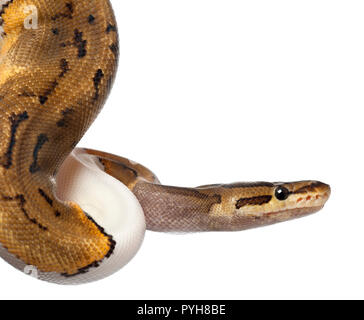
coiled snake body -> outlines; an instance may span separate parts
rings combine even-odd
[[[323,206],[330,194],[329,186],[318,181],[305,181],[290,183],[272,183],[262,182],[204,186],[196,188],[182,188],[162,186],[152,172],[140,165],[123,158],[98,151],[74,148],[100,110],[113,83],[118,57],[118,40],[116,24],[110,3],[106,0],[2,0],[0,15],[1,34],[0,69],[0,253],[3,258],[21,270],[28,266],[35,266],[40,279],[65,284],[86,282],[100,279],[117,270],[127,263],[139,248],[146,228],[157,231],[180,231],[241,230],[287,220],[315,212]]]

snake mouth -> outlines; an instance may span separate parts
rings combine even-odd
[[[299,208],[285,209],[269,213],[265,213],[257,219],[255,216],[255,221],[251,223],[253,225],[249,227],[256,227],[272,225],[278,223],[284,222],[308,216],[315,213],[323,208],[323,204],[322,206],[315,206]]]
[[[288,209],[274,212],[265,214],[268,217],[272,218],[278,222],[281,221],[285,221],[289,220],[306,216],[315,213],[323,208],[323,204],[322,206],[316,206]]]

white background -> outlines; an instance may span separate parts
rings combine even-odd
[[[364,246],[363,169],[364,41],[364,1],[307,0],[303,1],[163,0],[114,1],[113,5],[119,23],[121,55],[117,80],[106,106],[80,144],[129,157],[151,168],[166,185],[193,186],[217,182],[252,181],[288,181],[306,179],[316,179],[331,184],[332,196],[325,208],[313,216],[273,226],[241,232],[176,235],[147,232],[142,248],[134,259],[123,269],[105,280],[77,287],[64,287],[38,281],[22,274],[0,260],[0,298],[109,298],[132,299],[187,298],[196,299],[295,298],[364,298]]]

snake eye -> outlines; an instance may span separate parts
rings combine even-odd
[[[276,188],[275,192],[275,196],[278,200],[282,201],[287,199],[290,193],[288,189],[282,186],[280,186]]]

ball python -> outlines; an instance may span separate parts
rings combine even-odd
[[[198,231],[234,231],[267,225],[311,214],[322,208],[330,195],[330,186],[317,181],[304,181],[285,183],[258,182],[208,185],[192,188],[163,186],[149,169],[128,159],[96,150],[76,148],[78,142],[95,119],[106,99],[114,81],[119,51],[117,26],[111,5],[108,0],[1,0],[0,23],[0,127],[0,256],[21,271],[34,267],[39,279],[60,284],[78,284],[101,279],[117,271],[133,257],[143,241],[145,230],[185,232]]]

